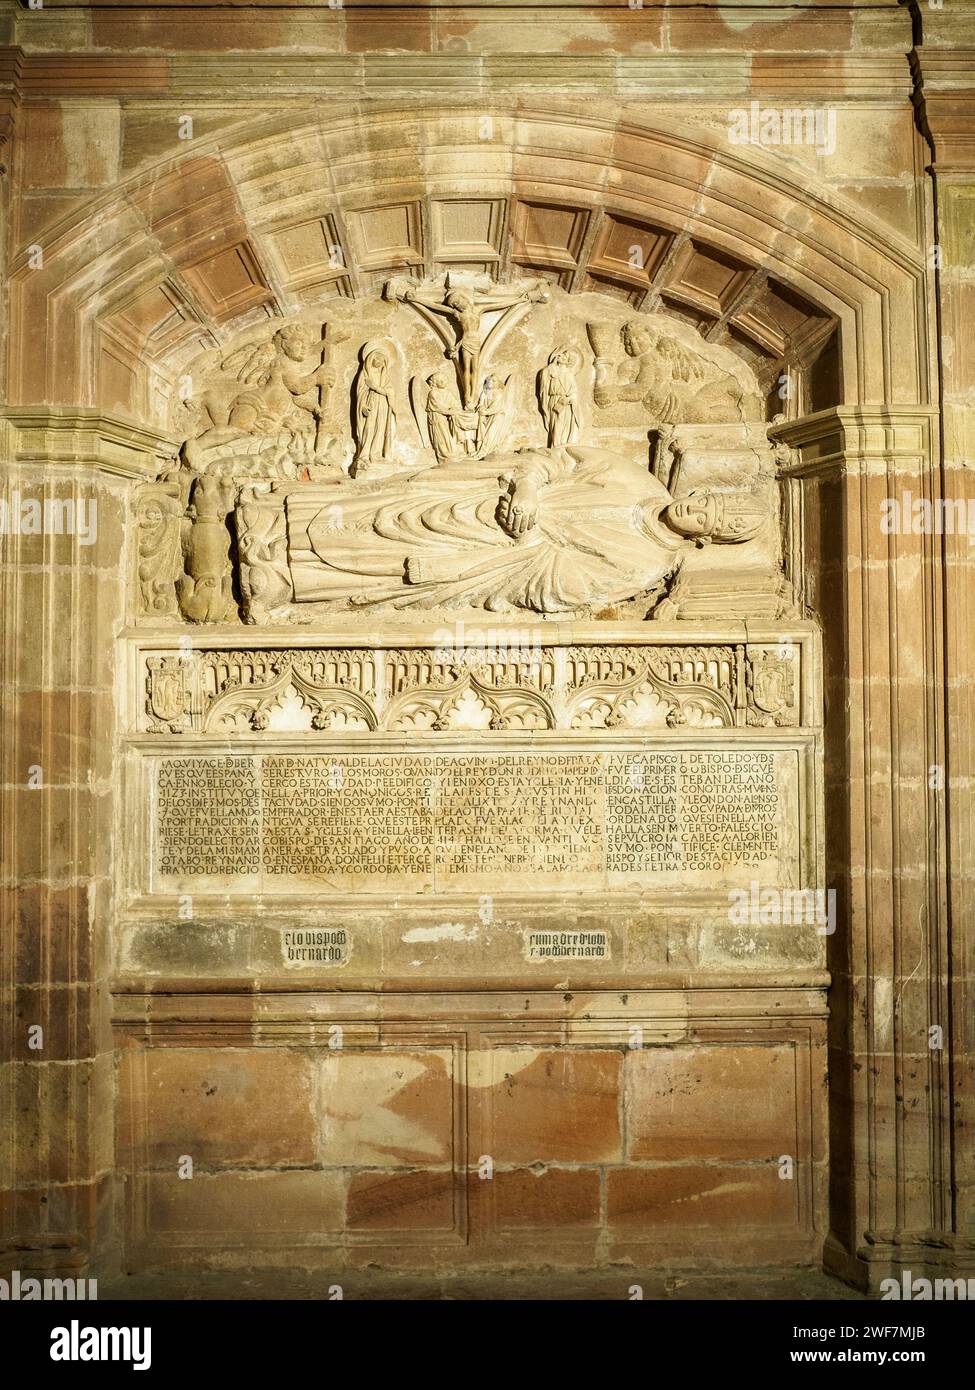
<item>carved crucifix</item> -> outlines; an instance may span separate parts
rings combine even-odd
[[[451,287],[448,274],[442,286],[418,286],[402,280],[390,280],[384,288],[385,298],[412,304],[441,338],[456,366],[462,406],[466,411],[475,408],[481,387],[480,369],[501,337],[530,304],[546,302],[550,293],[540,281],[518,291],[509,291],[493,286],[485,292]],[[484,331],[483,322],[492,318],[493,322]]]

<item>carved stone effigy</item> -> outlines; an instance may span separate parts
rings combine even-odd
[[[260,505],[261,518],[276,505],[286,519],[288,570],[295,603],[318,601],[332,606],[486,610],[493,613],[526,610],[545,615],[576,614],[658,592],[661,583],[679,569],[687,551],[706,543],[742,544],[754,538],[769,518],[765,503],[750,494],[701,492],[677,501],[643,468],[607,451],[580,446],[562,450],[541,449],[442,467],[385,487],[357,490],[326,485],[273,486]],[[253,550],[244,512],[236,521],[242,554]]]

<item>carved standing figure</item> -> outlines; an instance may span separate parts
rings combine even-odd
[[[426,421],[431,445],[439,462],[456,459],[464,456],[467,452],[462,427],[462,413],[458,408],[449,370],[445,367],[437,370],[426,380],[429,391],[426,400]]]
[[[579,416],[577,377],[582,365],[582,355],[572,346],[563,344],[551,352],[547,366],[541,370],[539,382],[539,396],[542,415],[548,434],[548,446],[561,447],[574,442],[578,436]]]
[[[484,380],[477,407],[476,456],[480,457],[502,451],[510,442],[507,437],[510,428],[511,406],[511,376],[502,382],[489,375]]]
[[[391,401],[390,365],[388,352],[379,346],[367,343],[362,349],[361,364],[354,386],[356,449],[352,467],[352,476],[357,476],[370,464],[377,462],[391,462],[395,423],[395,415]]]

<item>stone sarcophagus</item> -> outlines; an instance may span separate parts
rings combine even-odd
[[[794,601],[791,508],[750,368],[660,313],[629,317],[599,294],[568,299],[555,287],[454,276],[431,282],[390,281],[376,301],[338,308],[327,325],[288,324],[229,353],[189,408],[181,454],[141,493],[127,662],[119,977],[133,997],[118,1026],[136,1040],[148,984],[153,1042],[125,1053],[133,1247],[316,1250],[357,1258],[514,1260],[543,1229],[565,1260],[646,1259],[651,1248],[732,1260],[741,1211],[751,1212],[754,1259],[809,1258],[821,1231],[824,945],[833,920],[823,881],[820,634]],[[153,1164],[170,1142],[164,1098],[189,1071],[224,1076],[224,1038],[239,1045],[235,1086],[286,1095],[285,1140],[216,1150],[191,1209],[171,1176]],[[245,1177],[263,1212],[259,1234],[238,1201]]]

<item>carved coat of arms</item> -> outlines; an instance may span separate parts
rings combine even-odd
[[[187,663],[179,658],[160,657],[150,659],[148,663],[149,679],[148,704],[150,713],[165,724],[178,723],[187,711],[189,694],[186,677]]]

